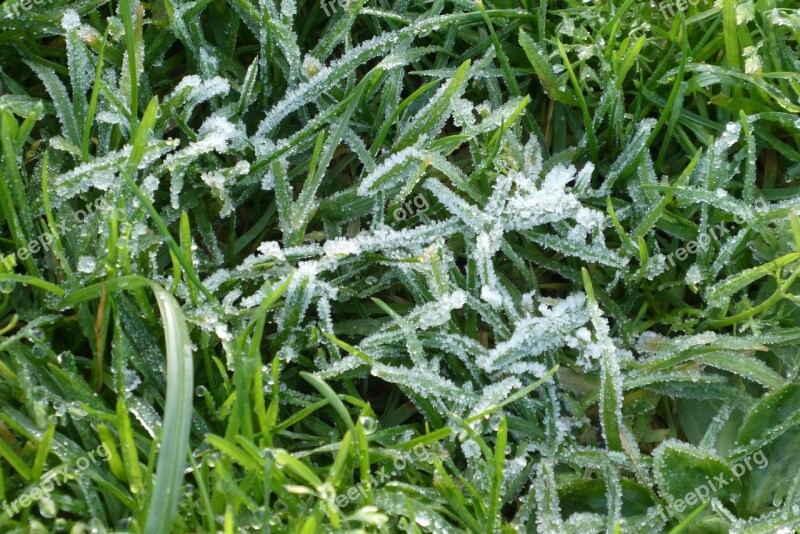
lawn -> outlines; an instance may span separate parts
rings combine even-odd
[[[321,0],[117,0],[5,0],[0,11],[0,533],[273,533],[362,532],[791,534],[800,528],[800,10],[800,0],[680,0],[648,3],[631,0]]]

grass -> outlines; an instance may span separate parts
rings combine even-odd
[[[796,211],[800,187],[799,4],[793,0],[732,0],[694,6],[667,19],[657,7],[631,0],[604,2],[353,2],[328,16],[317,2],[231,0],[122,2],[56,0],[0,19],[0,496],[2,532],[686,532],[793,532],[800,523],[800,426],[800,223]],[[701,502],[687,496],[718,476],[730,482]],[[85,461],[100,446],[110,453],[101,462]],[[61,471],[70,474],[62,484],[48,486]]]

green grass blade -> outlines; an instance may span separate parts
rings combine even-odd
[[[161,440],[155,477],[150,498],[145,529],[145,534],[165,534],[172,531],[179,500],[182,494],[192,412],[193,374],[192,344],[182,311],[175,298],[157,284],[151,284],[157,300],[163,321],[166,343],[167,369],[167,388]]]

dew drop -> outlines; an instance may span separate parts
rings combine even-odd
[[[375,418],[367,416],[363,416],[359,418],[359,421],[362,425],[366,434],[369,435],[375,432],[377,428],[378,424]]]

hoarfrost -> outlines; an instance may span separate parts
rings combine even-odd
[[[285,261],[286,257],[279,243],[275,241],[265,241],[258,246],[258,252],[262,254],[265,259],[277,259],[281,261]]]
[[[568,335],[587,322],[586,301],[585,294],[573,294],[562,300],[552,301],[544,301],[540,304],[539,311],[542,315],[538,318],[528,315],[516,323],[511,339],[498,343],[494,349],[490,350],[486,357],[480,359],[476,362],[480,367],[488,371],[496,370],[523,358],[531,358],[535,357],[564,344]]]
[[[130,411],[133,414],[142,426],[148,433],[152,439],[156,439],[160,432],[162,426],[162,422],[160,417],[154,408],[150,405],[144,402],[140,397],[132,395],[126,400]]]
[[[481,450],[479,444],[470,438],[465,440],[461,444],[461,448],[465,458],[470,459],[475,459],[481,457]]]
[[[698,286],[702,282],[703,278],[700,268],[698,264],[693,264],[688,270],[685,279],[687,283],[691,286]]]
[[[78,261],[77,268],[78,272],[86,273],[90,274],[94,272],[96,268],[96,259],[92,257],[85,256],[81,256]]]
[[[304,58],[302,68],[303,73],[310,79],[317,75],[323,69],[323,65],[318,59],[308,53]]]
[[[481,397],[469,412],[469,418],[482,413],[497,405],[501,404],[511,393],[515,389],[521,387],[522,383],[517,377],[511,376],[500,381],[489,385],[483,388]]]
[[[236,126],[220,115],[213,115],[204,122],[199,131],[199,139],[188,146],[172,154],[166,158],[163,165],[169,170],[172,175],[170,194],[171,204],[174,209],[180,209],[179,195],[183,186],[183,178],[189,165],[200,156],[212,152],[225,153],[231,143],[235,140],[245,138],[240,126]]]
[[[68,32],[72,30],[77,30],[80,26],[80,18],[77,12],[72,9],[70,9],[64,12],[61,23],[63,29]]]
[[[379,191],[385,190],[395,185],[418,166],[413,164],[416,159],[417,162],[425,160],[425,156],[423,152],[417,148],[412,146],[401,150],[393,154],[383,162],[378,165],[373,172],[364,178],[358,188],[358,194],[362,196],[372,195]]]

